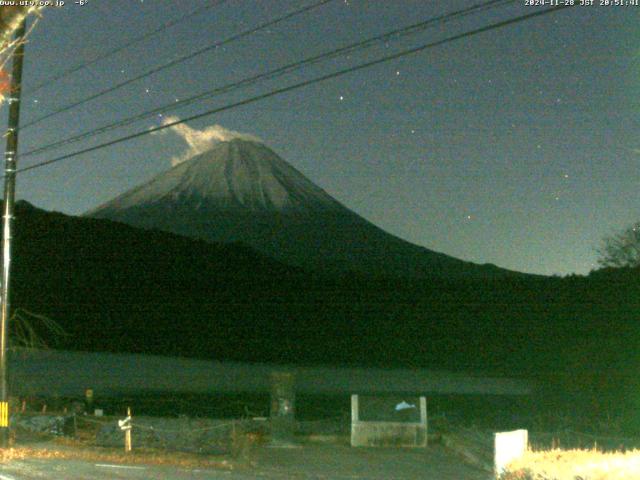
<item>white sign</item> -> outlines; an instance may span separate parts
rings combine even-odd
[[[118,424],[121,430],[125,431],[127,430],[131,430],[132,428],[131,421],[131,417],[129,416],[122,420],[118,420]]]
[[[494,458],[495,472],[497,476],[503,474],[506,468],[511,462],[522,457],[527,450],[528,442],[528,430],[515,430],[517,431],[495,433],[495,454]]]

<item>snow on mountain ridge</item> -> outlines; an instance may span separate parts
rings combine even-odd
[[[218,143],[210,150],[194,157],[157,176],[147,183],[128,191],[93,212],[104,208],[118,211],[142,204],[152,204],[162,201],[186,203],[197,209],[208,208],[222,208],[226,210],[272,211],[276,212],[330,210],[343,207],[323,190],[315,185],[301,173],[282,159],[264,144],[249,140],[234,139]]]
[[[185,123],[180,122],[179,117],[173,116],[163,117],[162,125],[167,126],[187,143],[188,149],[182,154],[175,156],[171,159],[172,166],[175,166],[185,161],[189,160],[193,157],[211,150],[214,146],[220,142],[225,142],[237,139],[261,143],[263,142],[256,136],[231,130],[216,124],[201,130],[191,127]],[[160,132],[166,132],[165,130]]]
[[[490,275],[501,274],[499,269],[471,264],[408,242],[382,230],[337,201],[262,143],[240,139],[218,143],[211,149],[188,160],[89,212],[85,216],[114,220],[141,228],[161,230],[213,242],[242,242],[260,252],[287,264],[328,272],[364,272],[385,275],[409,275],[413,276]]]

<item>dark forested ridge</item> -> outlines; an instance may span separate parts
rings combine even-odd
[[[425,366],[453,370],[470,370],[521,376],[567,375],[583,382],[608,382],[637,371],[640,342],[640,284],[637,270],[602,270],[585,277],[536,277],[520,276],[476,279],[372,277],[360,274],[324,275],[286,266],[238,244],[223,245],[197,241],[164,232],[141,230],[106,220],[73,217],[41,210],[21,201],[17,207],[13,270],[13,305],[50,317],[62,325],[69,335],[48,340],[54,348],[135,352],[222,359],[315,364],[348,364],[388,366]]]

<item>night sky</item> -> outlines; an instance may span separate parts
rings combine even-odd
[[[640,7],[630,6],[574,7],[462,40],[189,123],[198,130],[214,124],[257,136],[318,185],[354,211],[400,238],[462,259],[541,274],[586,273],[596,266],[596,251],[602,237],[640,219],[640,117]],[[30,94],[29,90],[62,71],[85,62],[169,21],[212,2],[197,0],[88,0],[87,5],[45,9],[26,47],[22,124],[157,66],[310,3],[299,0],[230,0],[120,53]],[[207,53],[21,131],[21,153],[103,125],[250,76],[381,33],[481,2],[445,0],[397,0],[391,1],[337,0],[262,32]],[[170,167],[172,157],[183,153],[187,145],[174,133],[144,137],[24,173],[18,176],[18,196],[44,209],[78,215]],[[365,61],[536,10],[522,1],[443,25],[271,80],[170,112],[181,118]],[[20,168],[161,124],[162,118],[153,116],[121,129],[41,155],[18,158]]]

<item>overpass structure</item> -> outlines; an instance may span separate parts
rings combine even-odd
[[[201,393],[218,393],[269,392],[271,387],[270,378],[273,371],[285,371],[295,374],[295,392],[309,394],[446,394],[529,395],[534,387],[528,381],[422,369],[391,369],[356,367],[310,366],[258,364],[132,354],[96,353],[49,350],[20,350],[10,351],[10,395],[81,396],[88,387],[101,396],[150,392]]]

